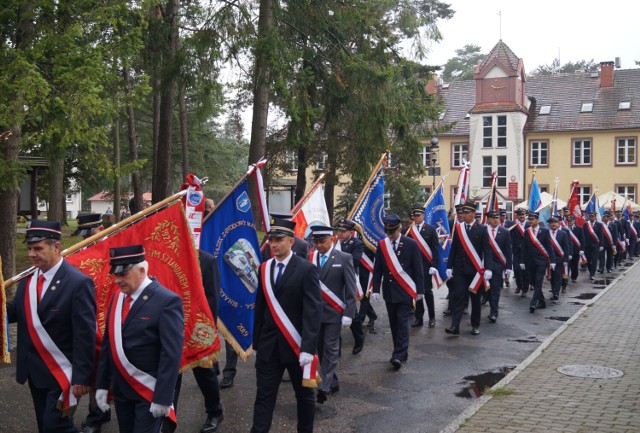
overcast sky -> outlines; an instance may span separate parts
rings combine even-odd
[[[524,63],[525,71],[530,71],[543,64],[550,64],[560,54],[561,63],[592,59],[597,63],[620,57],[622,69],[635,68],[635,60],[640,60],[640,2],[636,0],[534,0],[530,1],[504,0],[442,0],[456,11],[453,19],[440,21],[439,27],[443,37],[441,42],[433,45],[425,63],[436,65],[444,65],[448,59],[455,56],[455,50],[469,44],[480,45],[482,54],[487,54],[500,38],[500,11],[502,19],[502,39]]]

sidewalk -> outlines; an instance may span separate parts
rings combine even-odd
[[[636,262],[573,316],[521,364],[446,428],[442,432],[498,432],[502,433],[569,432],[576,433],[609,432],[613,433],[640,432],[640,263]],[[623,376],[603,379],[568,376],[559,372],[557,368],[575,364],[607,367],[622,371]]]

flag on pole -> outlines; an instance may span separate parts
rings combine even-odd
[[[541,198],[541,192],[536,178],[534,173],[532,181],[530,194],[528,204],[529,210],[533,212],[540,208],[542,203]]]
[[[356,208],[352,218],[353,221],[358,224],[361,230],[362,239],[370,250],[375,251],[379,240],[385,237],[383,222],[384,214],[384,170],[381,166],[367,187],[365,186],[366,190],[363,199]]]
[[[301,238],[306,238],[310,231],[310,227],[316,225],[330,226],[331,224],[327,209],[324,193],[322,186],[318,184],[307,199],[292,217],[292,221],[296,223],[295,230],[295,235]]]
[[[470,161],[463,161],[463,164],[459,171],[459,174],[457,186],[453,204],[453,206],[465,203],[467,200],[469,188],[469,181]]]
[[[596,192],[594,192],[590,197],[589,201],[586,203],[585,207],[585,211],[586,213],[595,212],[596,214],[596,219],[597,221],[601,221],[602,212],[600,207],[598,198]]]
[[[482,219],[482,223],[485,224],[487,219],[487,213],[491,211],[498,211],[499,207],[497,192],[496,188],[497,176],[496,172],[492,172],[491,186],[489,194],[487,197],[487,202],[484,211]]]
[[[0,363],[10,363],[10,336],[8,326],[8,318],[6,314],[6,294],[4,284],[4,280],[2,272],[2,260],[0,256]]]
[[[211,366],[220,350],[220,342],[218,338],[217,329],[205,295],[198,260],[182,204],[178,201],[173,204],[138,221],[90,246],[65,257],[68,262],[93,279],[96,290],[98,336],[100,341],[105,330],[108,305],[113,295],[120,292],[110,272],[110,248],[139,244],[144,246],[146,260],[149,264],[149,276],[157,279],[160,284],[179,295],[183,299],[184,319],[184,345],[180,367],[182,371],[195,366]]]
[[[204,223],[201,238],[201,249],[211,253],[216,257],[219,269],[221,290],[218,314],[218,325],[226,341],[230,344],[243,360],[247,360],[250,355],[253,335],[254,311],[260,261],[259,244],[248,191],[248,181],[246,177],[216,208],[213,213]]]
[[[570,195],[567,205],[570,211],[570,215],[574,216],[577,225],[582,227],[584,223],[584,219],[582,211],[578,194],[579,181],[572,181]]]
[[[447,208],[443,193],[443,183],[441,183],[430,198],[425,208],[424,217],[425,222],[434,226],[438,235],[438,239],[440,246],[440,262],[438,265],[438,273],[443,281],[447,279],[446,275],[447,261],[451,244],[451,233],[448,219]]]

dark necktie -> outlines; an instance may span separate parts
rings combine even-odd
[[[397,252],[397,240],[394,240],[392,243],[393,248],[394,252]]]
[[[45,280],[44,274],[40,274],[37,281],[37,287],[36,285],[37,293],[37,299],[38,303],[41,301],[43,288]]]
[[[275,279],[275,284],[277,285],[283,273],[284,265],[283,263],[279,263],[277,264],[278,270],[278,272]]]
[[[123,324],[129,312],[132,300],[132,298],[130,295],[126,295],[122,308],[121,316],[122,322]]]

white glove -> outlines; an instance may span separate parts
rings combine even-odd
[[[96,403],[98,407],[102,412],[106,412],[110,410],[110,406],[107,402],[108,390],[102,389],[97,389],[95,395]]]
[[[563,262],[563,266],[567,266],[568,262]]]
[[[572,257],[570,254],[568,257],[569,262],[571,259],[572,261]]]
[[[584,255],[584,251],[579,251],[579,255],[581,256]]]
[[[511,269],[507,269],[505,272],[505,277],[508,279],[510,279],[513,272]]]
[[[630,244],[630,240],[629,239],[625,239],[625,242],[628,247]]]
[[[484,273],[484,277],[486,280],[490,280],[492,277],[492,271],[490,270],[485,270]]]
[[[343,316],[341,320],[342,324],[342,327],[349,327],[352,323],[352,318],[345,316]]]
[[[615,252],[617,251],[617,249],[614,245],[614,247],[612,247],[612,251]]]
[[[436,268],[432,267],[430,267],[429,270],[429,275],[433,275],[437,273],[439,271]]]
[[[301,352],[299,358],[299,363],[301,367],[311,363],[313,360],[314,356],[311,354],[305,352]]]
[[[170,406],[166,406],[157,404],[152,402],[150,407],[149,412],[151,412],[154,418],[165,417],[169,415],[170,410]]]
[[[446,274],[447,278],[452,278],[453,274],[452,269],[448,268],[447,270],[446,268]]]
[[[379,302],[380,298],[380,294],[378,293],[373,293],[372,296],[372,300],[375,302]]]
[[[599,246],[599,250],[600,252],[604,250],[605,249],[601,246],[600,248]]]
[[[551,263],[550,265],[550,269],[553,271],[554,269],[555,271],[556,265],[555,263]]]
[[[418,301],[422,301],[420,300],[424,299],[424,294],[417,294],[416,300]]]
[[[522,263],[519,265],[521,270],[525,270],[526,268],[525,264],[523,263]]]

